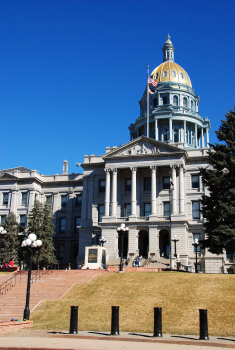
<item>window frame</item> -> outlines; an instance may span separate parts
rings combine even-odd
[[[66,208],[67,205],[67,195],[61,195],[61,208]],[[66,200],[62,200],[65,198]]]
[[[186,108],[188,107],[188,101],[187,97],[183,97],[183,107]]]
[[[163,202],[163,216],[166,217],[170,217],[170,201],[167,201]],[[165,207],[168,206],[168,208]]]
[[[25,205],[26,206],[27,205],[28,197],[28,193],[26,192],[22,192],[21,201],[21,205]]]
[[[151,177],[145,177],[144,180],[144,190],[147,191],[151,191]]]
[[[174,106],[178,106],[178,102],[179,100],[177,95],[173,95],[173,104]]]
[[[169,190],[170,188],[170,177],[166,176],[164,176],[163,179],[163,189]],[[167,179],[169,180],[169,184],[164,181]]]
[[[9,192],[5,192],[4,194],[3,192],[3,203],[2,201],[3,205],[8,205],[9,201]],[[7,195],[7,199],[6,201],[6,197]]]
[[[195,220],[200,220],[200,201],[196,200],[198,201],[195,200],[193,201],[192,202],[192,219]],[[196,204],[198,204],[198,208],[195,209],[194,206]],[[197,213],[198,213],[198,215],[194,215]]]
[[[99,193],[105,193],[106,182],[105,179],[99,179]],[[104,184],[105,185],[101,185],[102,181]]]
[[[66,218],[65,217],[61,217],[60,220],[59,232],[61,233],[65,233],[66,227]],[[62,221],[64,220],[64,222],[62,225]],[[64,229],[61,228],[64,227]]]
[[[145,217],[149,217],[151,214],[151,203],[144,203],[144,215]],[[146,206],[148,206],[149,209],[147,210]]]
[[[53,196],[51,195],[46,195],[46,202],[48,206],[52,209],[53,205]],[[48,202],[48,198],[52,199],[51,200],[51,202]]]
[[[130,178],[126,179],[125,180],[125,191],[127,192],[131,192],[132,182]],[[129,180],[129,185],[128,183]]]
[[[58,260],[63,260],[64,256],[64,243],[59,243],[58,246]]]
[[[25,214],[21,214],[23,215],[20,215],[20,225],[25,228],[27,225],[27,218]],[[24,219],[23,221],[21,220]],[[23,222],[24,221],[26,222]]]
[[[168,103],[168,96],[163,96],[162,100],[163,104],[163,105],[167,105]]]
[[[0,225],[3,226],[4,225],[6,221],[7,215],[1,215],[0,218],[1,218]],[[4,221],[3,219],[4,217]]]
[[[103,204],[99,205],[98,206],[98,222],[102,222],[102,218],[105,214],[105,205]],[[100,208],[101,210],[101,207],[103,212],[101,212]]]
[[[200,176],[197,174],[191,174],[191,188],[194,189],[200,189]],[[198,179],[198,181],[193,181],[193,177],[197,177]]]
[[[76,207],[81,207],[82,205],[82,194],[77,194],[76,197]],[[78,200],[79,197],[81,200]]]
[[[128,218],[131,214],[131,204],[129,203],[125,203],[124,210],[124,217]]]
[[[79,230],[81,226],[80,223],[81,225],[81,217],[75,217],[75,233],[79,233]],[[79,219],[79,222],[76,221]]]

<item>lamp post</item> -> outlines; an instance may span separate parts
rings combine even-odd
[[[123,270],[123,238],[124,232],[128,232],[129,230],[129,228],[124,225],[126,224],[121,224],[120,227],[117,228],[118,233],[121,235],[121,250],[120,265],[120,272],[124,271]]]
[[[31,273],[32,267],[32,262],[33,252],[34,248],[38,248],[42,245],[42,241],[41,240],[37,240],[37,236],[33,233],[32,233],[22,242],[21,246],[24,248],[26,248],[29,253],[29,262],[28,279],[27,284],[26,301],[24,313],[23,318],[25,320],[29,320],[30,312],[29,308],[30,292]]]
[[[176,244],[179,240],[179,239],[176,235],[171,239],[175,244],[175,252],[174,256],[177,258],[176,248]]]
[[[103,246],[103,245],[106,241],[107,240],[103,237],[102,236],[99,240],[101,244],[102,248]]]
[[[194,246],[196,250],[196,262],[195,273],[198,273],[197,268],[197,257],[198,247],[200,244],[198,239],[196,237],[195,239],[192,243],[193,247]]]
[[[2,234],[6,234],[7,233],[5,229],[1,226],[0,227],[0,254],[1,252],[1,236]]]

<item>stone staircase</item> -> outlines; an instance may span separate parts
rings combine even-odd
[[[30,294],[30,313],[39,305],[42,300],[56,300],[60,299],[76,284],[89,282],[95,277],[106,272],[106,270],[92,270],[56,270],[46,271],[41,277],[36,280],[33,277],[37,271],[32,271],[31,287]],[[17,278],[16,284],[10,290],[9,285],[5,293],[5,288],[0,295],[0,320],[21,319],[22,321],[25,305],[27,282],[27,271],[21,273],[21,279]],[[4,282],[4,278],[0,278],[0,284]],[[5,279],[8,280],[12,275],[7,275]]]

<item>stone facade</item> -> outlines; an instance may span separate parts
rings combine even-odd
[[[57,256],[63,269],[72,263],[72,269],[85,260],[85,246],[98,245],[101,235],[107,240],[104,244],[107,254],[107,261],[112,261],[120,257],[120,240],[116,229],[123,222],[130,229],[124,237],[124,256],[131,259],[139,255],[154,260],[169,258],[172,268],[176,268],[178,262],[186,270],[195,271],[195,260],[196,254],[192,242],[195,238],[202,239],[206,236],[203,229],[203,219],[200,213],[200,197],[208,191],[203,186],[199,173],[199,168],[207,166],[206,157],[208,148],[210,121],[198,114],[199,96],[195,94],[189,77],[185,70],[174,62],[174,48],[169,36],[163,48],[163,63],[152,71],[150,76],[154,84],[150,84],[151,95],[147,86],[139,103],[141,108],[140,115],[130,127],[130,141],[122,146],[112,148],[108,147],[102,156],[84,155],[83,174],[68,174],[68,162],[64,161],[62,175],[57,174],[50,176],[41,175],[36,171],[21,167],[0,171],[0,215],[2,223],[11,210],[15,213],[18,221],[27,226],[27,216],[36,198],[51,205],[55,226],[56,234],[54,238]],[[201,249],[198,253],[198,268],[201,272],[212,273],[226,273],[234,271],[234,258],[225,254],[218,256]],[[174,235],[178,237],[176,257],[174,243],[171,239]]]

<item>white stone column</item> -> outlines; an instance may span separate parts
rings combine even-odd
[[[159,138],[158,133],[158,121],[159,120],[155,119],[155,140],[158,140],[158,136]]]
[[[204,145],[204,128],[201,128],[201,138],[202,148],[206,147]]]
[[[116,216],[117,200],[117,170],[116,168],[112,170],[113,174],[112,181],[112,216]]]
[[[187,133],[186,124],[186,120],[184,120],[184,141],[185,145],[187,141]]]
[[[209,147],[209,144],[208,146],[209,142],[209,130],[207,126],[206,131],[206,147]]]
[[[172,170],[171,175],[173,183],[172,194],[172,214],[176,214],[176,165],[172,165]]]
[[[151,169],[151,215],[156,215],[156,166],[152,166]]]
[[[183,169],[183,165],[182,163],[179,167],[179,182],[180,186],[179,191],[179,213],[182,214],[184,213],[184,178]]]
[[[16,216],[16,208],[17,200],[18,190],[12,190],[11,200],[11,204],[10,211],[14,213]]]
[[[105,168],[106,175],[106,179],[105,194],[105,216],[109,216],[110,197],[110,170],[109,168]]]
[[[195,124],[195,145],[197,148],[198,143],[197,145],[197,124]]]
[[[137,168],[135,167],[133,167],[131,168],[132,172],[132,182],[131,186],[132,184],[131,195],[131,214],[132,216],[136,216],[136,174]]]
[[[172,141],[172,120],[173,119],[169,118],[169,141]]]

